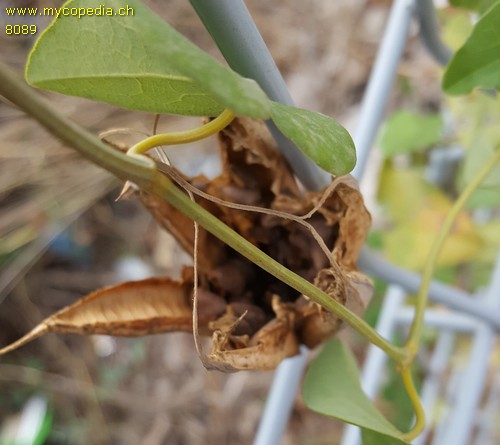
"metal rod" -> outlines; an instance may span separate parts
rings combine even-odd
[[[435,12],[435,8],[432,0],[417,0],[417,16],[420,27],[420,35],[424,44],[429,52],[439,64],[446,65],[451,58],[452,54],[451,50],[444,44],[439,35],[438,29],[439,28]]]
[[[451,414],[451,418],[443,443],[458,445],[468,445],[474,426],[474,421],[481,399],[488,370],[489,363],[488,359],[494,346],[495,332],[491,327],[482,323],[478,328],[473,343],[469,359],[469,364],[462,376],[462,384]],[[500,310],[500,255],[497,260],[490,285],[483,298],[479,298],[476,304],[485,306],[493,313],[497,315]]]
[[[258,445],[279,444],[287,423],[303,373],[308,357],[307,348],[301,347],[301,354],[282,362],[277,368],[274,379],[268,398],[254,442],[254,445]]]
[[[474,333],[478,326],[478,320],[469,316],[463,314],[450,311],[442,311],[430,309],[427,309],[425,313],[425,326],[450,331],[458,331],[466,333]],[[396,322],[401,325],[409,325],[413,320],[415,311],[414,308],[406,307],[399,312],[395,318]]]
[[[406,44],[409,25],[414,6],[414,0],[395,0],[392,7],[387,26],[366,91],[364,95],[361,107],[360,116],[354,139],[356,143],[358,159],[356,166],[352,173],[355,178],[360,179],[367,165],[368,157],[380,125],[399,62]]]
[[[425,445],[432,426],[431,424],[434,418],[433,411],[435,406],[438,401],[440,392],[440,388],[444,379],[444,374],[448,366],[450,357],[453,351],[456,336],[454,332],[450,331],[445,331],[440,334],[435,346],[426,375],[421,394],[421,398],[425,413],[429,421],[424,431],[414,440],[413,445]]]
[[[429,297],[433,301],[475,317],[488,323],[496,330],[500,330],[500,319],[496,313],[484,305],[480,305],[467,293],[458,289],[433,281],[430,286]],[[382,256],[371,251],[370,249],[364,248],[358,262],[358,267],[365,272],[373,275],[387,282],[399,285],[411,293],[416,293],[420,285],[421,277],[416,273],[404,269],[394,265],[387,261]]]
[[[293,101],[282,77],[243,0],[190,0],[191,4],[216,43],[231,68],[243,76],[256,80],[261,87],[272,100],[288,105],[293,105]],[[270,120],[268,126],[279,146],[280,150],[287,159],[297,176],[308,190],[319,190],[329,182],[331,177],[321,170],[290,141],[282,135]]]
[[[189,0],[230,66],[241,75],[256,80],[272,100],[289,105],[294,104],[281,75],[243,0]],[[255,439],[255,445],[277,445],[284,432],[307,361],[307,350],[303,347],[299,356],[285,360],[281,363],[276,372],[266,405]],[[286,138],[279,132],[272,122],[268,122],[268,126],[280,149],[291,165],[295,173],[307,189],[316,190],[325,186],[330,181],[329,177],[307,158]]]

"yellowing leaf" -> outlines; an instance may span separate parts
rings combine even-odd
[[[381,178],[378,195],[380,201],[386,208],[389,214],[395,223],[401,223],[412,220],[423,205],[426,195],[426,186],[424,182],[415,171],[398,169],[385,165]]]
[[[383,172],[379,197],[382,203],[386,205],[395,227],[382,235],[385,254],[392,260],[403,267],[414,269],[421,269],[427,260],[427,256],[446,217],[452,207],[452,201],[435,187],[425,182],[415,170],[400,170],[387,166]],[[438,262],[439,266],[456,265],[470,260],[477,257],[483,248],[484,242],[480,235],[480,231],[468,214],[464,212],[457,218]]]
[[[431,196],[429,207],[420,209],[414,220],[406,222],[384,235],[384,248],[389,258],[403,267],[414,269],[420,269],[424,266],[431,248],[451,206],[449,202],[445,205],[436,205],[440,200],[437,196],[433,204]],[[471,260],[476,257],[482,249],[483,243],[472,221],[468,215],[462,214],[458,218],[445,244],[438,261],[438,266],[447,266],[459,264]]]
[[[470,13],[463,11],[457,11],[454,13],[447,14],[443,17],[445,18],[442,36],[444,43],[452,49],[456,50],[462,46],[472,31],[473,25],[470,18]]]
[[[426,261],[431,247],[435,241],[438,230],[430,231],[423,225],[417,222],[408,224],[397,228],[384,235],[384,249],[387,256],[395,263],[403,267],[416,270],[422,269]],[[447,266],[459,264],[475,258],[482,248],[482,244],[478,235],[475,232],[451,234],[445,244],[438,261],[438,266]]]

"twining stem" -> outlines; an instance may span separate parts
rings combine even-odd
[[[418,437],[425,427],[425,413],[418,393],[416,389],[414,384],[413,379],[410,368],[407,367],[401,370],[401,374],[404,386],[412,404],[414,408],[415,414],[415,424],[411,430],[407,433],[403,435],[404,439],[410,442],[417,437]]]
[[[416,422],[414,426],[409,432],[404,435],[404,439],[410,441],[418,437],[425,427],[425,414],[422,407],[421,401],[415,388],[410,368],[412,362],[418,350],[423,329],[425,310],[427,305],[430,282],[438,259],[447,237],[458,215],[472,194],[491,172],[496,165],[500,160],[500,147],[498,147],[495,153],[474,177],[461,194],[448,214],[433,244],[424,268],[420,287],[417,296],[415,315],[411,328],[409,336],[404,348],[408,355],[400,364],[400,370],[405,388],[415,411]]]
[[[133,146],[128,150],[128,154],[138,154],[143,153],[153,148],[164,145],[185,144],[203,139],[218,132],[227,126],[235,117],[234,113],[229,109],[225,109],[219,116],[202,126],[190,130],[154,135],[143,140]]]
[[[307,297],[334,313],[399,363],[407,357],[405,351],[389,342],[382,337],[362,319],[309,282],[286,268],[253,245],[200,206],[194,203],[163,174],[155,166],[152,160],[145,161],[134,156],[128,156],[106,145],[88,132],[57,112],[26,85],[15,77],[4,65],[0,63],[0,93],[36,119],[51,133],[92,161],[124,180],[130,180],[146,191],[155,194],[198,223],[208,231],[251,261]]]
[[[418,350],[423,328],[425,311],[428,301],[428,296],[431,279],[438,259],[447,237],[458,215],[472,194],[491,172],[496,165],[500,162],[500,147],[497,148],[494,154],[479,171],[463,191],[452,207],[439,231],[436,239],[433,244],[425,265],[423,271],[421,284],[417,295],[415,315],[405,347],[408,352],[408,356],[406,361],[403,365],[409,366]]]

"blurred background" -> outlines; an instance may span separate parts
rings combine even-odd
[[[48,335],[0,359],[0,438],[25,426],[27,417],[41,423],[26,422],[38,431],[35,443],[148,445],[251,444],[273,376],[272,372],[243,372],[228,375],[206,371],[197,357],[191,334],[172,334],[138,338],[85,337]],[[9,103],[1,102],[0,115],[0,346],[18,338],[48,315],[103,285],[155,275],[178,276],[181,265],[192,260],[134,199],[115,202],[121,184],[104,171],[79,158]],[[455,168],[448,177],[433,178],[425,166],[435,150],[458,138],[447,121],[451,112],[459,115],[469,105],[457,102],[443,108],[439,68],[423,48],[414,23],[390,102],[389,116],[378,141],[381,149],[372,156],[362,190],[375,219],[369,242],[398,264],[418,271],[425,260],[425,246],[432,238],[458,189]],[[288,85],[296,104],[334,117],[352,131],[355,126],[361,100],[384,28],[391,2],[386,0],[274,0],[248,0],[247,4]],[[487,283],[500,235],[499,225],[480,226],[464,213],[452,250],[438,271],[439,278],[471,291]],[[94,133],[115,129],[126,129],[114,139],[129,144],[152,132],[154,115],[126,111],[86,100],[42,92],[57,109]],[[298,396],[283,443],[287,445],[339,444],[343,425],[308,411]],[[187,0],[147,0],[147,4],[183,34],[217,57],[221,57]],[[188,175],[203,172],[212,176],[218,173],[215,142],[212,138],[188,147],[169,147],[172,162]],[[413,414],[396,377],[388,370],[383,396],[377,402],[389,418],[405,429]],[[22,76],[26,57],[35,40],[28,36],[8,36],[0,34],[0,57]],[[457,47],[470,30],[470,21],[464,13],[447,8],[439,12],[448,45]],[[186,129],[198,124],[198,119],[163,116],[160,121],[159,131]],[[365,318],[375,324],[385,285],[376,281],[377,292]],[[365,343],[347,329],[342,335],[348,339],[361,363],[365,353]],[[30,0],[21,3],[37,7],[61,6],[61,0]],[[48,25],[48,17],[34,17],[40,31]],[[0,25],[13,22],[0,9]],[[2,5],[20,6],[16,0],[2,0]],[[429,330],[425,341],[431,346],[435,335]],[[492,370],[498,365],[499,357],[493,357]]]

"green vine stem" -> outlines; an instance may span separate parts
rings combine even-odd
[[[440,229],[429,254],[423,271],[421,284],[417,294],[415,316],[411,327],[409,336],[404,349],[408,350],[408,355],[403,365],[409,366],[418,350],[423,328],[425,311],[428,301],[428,296],[430,284],[438,259],[447,237],[458,215],[472,194],[491,172],[496,165],[500,162],[500,147],[497,147],[496,151],[485,164],[477,173],[473,179],[466,187],[454,204]]]
[[[410,367],[400,369],[403,384],[414,409],[415,415],[415,424],[409,432],[403,434],[403,439],[410,442],[420,435],[424,429],[426,424],[426,418],[422,403],[414,383]]]
[[[381,336],[362,319],[334,300],[318,288],[265,254],[200,206],[194,203],[163,174],[157,170],[152,160],[147,162],[134,156],[129,156],[111,148],[85,130],[56,111],[23,82],[15,77],[4,65],[0,63],[0,93],[38,121],[51,133],[92,161],[124,180],[130,180],[144,190],[162,198],[251,261],[312,300],[334,313],[399,363],[406,359],[406,352],[401,348],[393,345]]]
[[[414,408],[416,420],[414,426],[408,433],[404,434],[404,439],[410,441],[416,438],[422,432],[425,427],[425,414],[422,407],[421,401],[415,388],[410,368],[416,354],[419,348],[424,324],[424,319],[425,311],[428,301],[428,295],[430,283],[438,259],[447,237],[457,217],[472,194],[491,172],[496,165],[500,162],[500,147],[498,147],[493,156],[489,159],[463,191],[451,209],[439,231],[435,241],[428,256],[424,269],[421,284],[417,296],[415,316],[410,331],[408,339],[403,349],[407,352],[407,356],[400,364],[400,370],[404,386]]]

